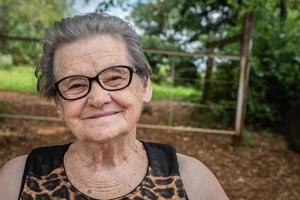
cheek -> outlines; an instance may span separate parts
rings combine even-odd
[[[127,119],[129,118],[133,118],[135,121],[137,117],[138,118],[141,112],[143,103],[142,96],[142,94],[140,88],[134,87],[128,87],[126,91],[125,90],[121,93],[115,96],[114,100],[122,107],[126,110],[126,111],[125,115]]]
[[[84,103],[79,102],[75,101],[73,102],[67,102],[67,103],[63,105],[63,115],[66,121],[71,119],[78,118],[79,118],[82,110],[82,105],[84,105]]]
[[[130,89],[132,96],[131,105],[130,110],[132,111],[128,114],[133,115],[130,117],[134,118],[133,120],[137,121],[142,111],[142,109],[143,103],[141,90],[133,88],[134,89]]]

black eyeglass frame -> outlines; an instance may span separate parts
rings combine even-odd
[[[106,68],[102,70],[93,77],[91,77],[83,75],[73,75],[66,77],[63,78],[58,81],[53,85],[55,89],[58,93],[63,99],[71,101],[76,100],[83,98],[89,94],[92,87],[92,82],[95,81],[105,90],[108,91],[116,91],[121,90],[127,87],[131,84],[133,73],[136,73],[137,71],[138,70],[133,67],[120,65],[116,65],[118,66],[113,66]],[[116,68],[117,67],[125,68],[129,70],[129,79],[128,84],[120,88],[116,89],[106,89],[101,83],[99,79],[99,75],[103,72],[112,68]],[[89,87],[85,95],[75,98],[68,98],[64,97],[59,88],[59,83],[60,83],[66,79],[70,78],[72,77],[83,77],[88,79],[89,83]]]

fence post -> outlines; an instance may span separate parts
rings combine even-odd
[[[171,68],[172,85],[172,89],[170,94],[171,100],[171,102],[169,106],[169,126],[172,126],[173,124],[173,120],[174,118],[173,113],[174,107],[173,109],[174,104],[173,106],[174,100],[174,96],[175,80],[176,73],[175,70],[175,64],[174,57],[169,56],[169,61]]]
[[[209,99],[209,94],[211,87],[211,78],[213,69],[214,61],[214,57],[208,56],[207,55],[206,68],[205,77],[203,85],[204,85],[202,97],[200,101],[200,104],[206,104],[208,99]],[[208,35],[208,43],[211,42],[213,36],[213,32],[211,30]],[[207,46],[207,52],[209,53],[213,53],[214,49],[215,48],[208,45]]]
[[[236,135],[233,136],[233,145],[239,145],[241,142],[244,125],[246,111],[247,97],[248,84],[249,80],[250,66],[250,61],[249,63],[252,47],[252,31],[253,17],[252,13],[246,13],[244,21],[243,33],[242,38],[242,44],[240,54],[240,75],[237,102],[236,112],[235,127]]]

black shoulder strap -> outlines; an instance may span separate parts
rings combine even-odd
[[[28,154],[26,161],[24,170],[22,178],[21,186],[20,188],[19,195],[18,199],[20,199],[25,183],[26,178],[29,170],[31,159],[31,154],[32,153]]]
[[[155,143],[151,143],[145,142],[144,145],[145,146],[149,162],[149,164],[153,170],[154,174],[158,176],[166,176],[179,175],[179,173],[177,157],[175,148],[170,145],[164,144]]]
[[[179,170],[179,166],[178,162],[175,148],[173,146],[164,144],[154,143],[143,142],[144,146],[145,146],[149,162],[149,164],[153,170],[154,175],[161,176],[172,176],[176,175],[180,176]],[[186,200],[188,200],[189,199],[187,195],[185,190],[184,189],[184,193]]]
[[[46,175],[52,171],[54,169],[60,166],[63,162],[63,158],[65,153],[70,145],[71,144],[67,144],[63,145],[50,146],[46,147],[41,147],[33,149],[29,154],[26,160],[24,171],[23,175],[18,199],[20,199],[25,183],[28,174],[38,177],[41,176]]]

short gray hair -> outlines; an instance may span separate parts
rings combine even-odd
[[[37,83],[37,89],[42,95],[48,99],[54,98],[57,94],[53,85],[56,81],[54,74],[54,56],[57,49],[63,45],[74,42],[82,38],[96,35],[107,34],[113,36],[121,37],[124,42],[125,42],[128,53],[129,59],[142,77],[146,80],[151,76],[151,68],[146,58],[140,45],[139,37],[130,24],[117,17],[109,15],[105,13],[90,13],[88,14],[65,18],[57,22],[48,30],[43,43],[43,51],[41,61],[36,67],[35,74],[38,80]]]

